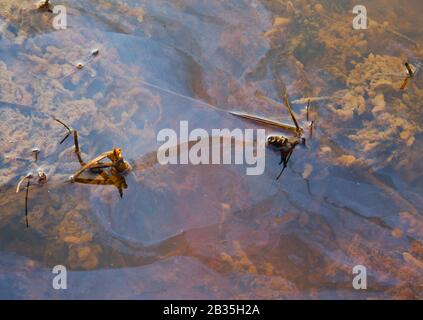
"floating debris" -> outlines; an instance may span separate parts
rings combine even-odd
[[[83,69],[89,64],[99,55],[100,51],[100,49],[99,48],[96,48],[92,49],[89,56],[85,58],[85,60],[80,61],[75,64],[75,70],[73,70],[67,74],[60,78],[60,80],[66,79],[67,77],[71,76],[77,72],[78,70],[82,70]]]
[[[408,62],[405,62],[405,66],[407,70],[409,76],[412,77],[414,76],[414,72],[415,72],[412,67]]]
[[[67,131],[67,133],[63,139],[58,143],[61,144],[73,133],[74,138],[75,152],[82,167],[85,164],[82,159],[79,146],[78,135],[77,131],[70,128],[70,127],[60,120],[56,118],[54,118],[55,121],[64,126]]]
[[[29,228],[28,213],[28,200],[29,194],[30,180],[32,177],[33,176],[28,176],[27,179],[26,193],[25,198],[25,217],[26,227]]]
[[[100,51],[98,48],[96,48],[91,51],[91,55],[94,57],[98,56]]]
[[[46,173],[44,171],[40,170],[37,173],[38,179],[38,183],[40,184],[44,184],[46,183],[48,179]]]
[[[17,186],[16,193],[19,193],[21,184],[26,180],[27,180],[26,190],[25,201],[25,213],[26,227],[29,228],[28,215],[28,199],[29,193],[30,181],[33,177],[33,175],[32,173],[28,173],[27,175],[20,180]]]
[[[26,190],[25,197],[25,213],[26,227],[29,228],[28,215],[28,204],[29,190],[31,181],[34,177],[34,173],[30,172],[20,180],[19,181],[16,189],[16,193],[19,193],[20,191],[21,186],[24,181],[27,180]],[[39,169],[38,170],[36,174],[37,179],[37,183],[41,185],[47,183],[48,178],[46,174],[43,170]]]
[[[125,161],[122,155],[122,150],[119,148],[113,148],[111,151],[105,152],[100,155],[87,163],[79,170],[73,175],[70,177],[70,181],[74,182],[73,181],[80,176],[83,172],[87,170],[98,169],[111,168],[112,174],[123,174],[127,172],[131,168],[129,164]],[[111,162],[105,162],[107,163],[99,162],[107,158],[111,160]]]
[[[69,178],[70,181],[79,183],[103,185],[113,185],[118,188],[120,196],[123,197],[123,189],[127,189],[127,186],[123,175],[132,169],[129,163],[124,160],[121,148],[114,148],[111,150],[103,153],[86,164],[83,160],[80,151],[77,131],[72,129],[61,120],[56,119],[54,120],[63,125],[68,132],[60,143],[62,143],[73,133],[74,137],[75,153],[76,153],[81,166],[81,168],[71,176]],[[80,179],[79,176],[87,170],[98,172],[99,176],[103,179]],[[101,170],[110,168],[111,176]],[[107,158],[112,162],[100,162]]]
[[[31,173],[29,173],[21,179],[18,183],[16,190],[16,193],[19,193],[20,192],[20,188],[22,184],[26,179],[30,179],[33,178],[33,174]]]
[[[33,148],[31,152],[35,159],[36,162],[38,160],[38,156],[40,152],[40,149],[37,148]]]
[[[416,67],[407,62],[405,62],[406,72],[407,70],[407,75],[402,84],[400,88],[402,90],[404,90],[408,84],[411,78],[413,78],[416,72],[417,72],[420,65],[420,64]]]

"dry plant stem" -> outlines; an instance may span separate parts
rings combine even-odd
[[[82,166],[72,177],[71,175],[71,180],[74,181],[80,175],[85,171],[94,167],[99,164],[97,163],[109,156],[109,152],[105,152],[97,157],[91,161]],[[110,166],[111,167],[113,164],[110,165]]]
[[[64,126],[67,131],[68,131],[64,138],[58,143],[61,144],[69,137],[72,132],[71,128],[65,124],[65,123],[60,120],[56,118],[54,118],[54,120]]]
[[[92,164],[89,168],[91,170],[100,169],[104,169],[113,167],[114,164],[112,163],[94,163],[96,164]]]
[[[309,121],[310,105],[310,100],[309,98],[307,105],[307,111],[306,115],[307,121]],[[310,138],[312,138],[313,132],[314,121],[313,119],[310,123]]]
[[[71,132],[72,131],[70,127],[60,120],[56,118],[54,118],[54,120],[63,125],[68,131],[69,132]]]
[[[231,111],[230,113],[236,116],[250,120],[261,123],[278,128],[284,130],[292,132],[296,132],[296,127],[288,124],[286,124],[276,121],[261,117],[251,115],[243,113],[240,113]]]
[[[299,125],[293,112],[291,106],[289,102],[288,96],[286,93],[284,99],[285,103],[286,107],[287,107],[293,121],[296,127],[297,133],[300,134],[302,130]]]
[[[56,118],[53,119],[65,127],[68,132],[65,137],[61,140],[59,144],[61,144],[73,133],[75,149],[75,152],[77,156],[79,162],[83,167],[85,164],[85,163],[82,159],[81,152],[80,152],[78,136],[77,130],[74,130],[72,129],[62,121]]]
[[[311,139],[313,135],[313,131],[314,121],[315,120],[311,121],[310,128],[310,137]]]
[[[69,137],[71,133],[69,133],[71,132],[67,133],[63,139],[58,143],[61,144]]]
[[[78,154],[80,151],[78,137],[77,131],[75,130],[73,132],[74,134],[74,138],[75,150]]]
[[[16,193],[19,193],[21,184],[22,184],[24,180],[28,178],[28,176],[23,177],[20,181],[19,181],[16,189]]]
[[[404,90],[408,84],[410,80],[414,75],[415,73],[408,62],[406,62],[405,65],[408,74],[400,88],[400,90]]]
[[[408,76],[404,79],[404,81],[401,86],[400,89],[400,90],[404,90],[408,84],[411,78],[412,77]]]
[[[25,215],[26,223],[26,227],[29,228],[28,215],[28,198],[29,194],[30,180],[32,178],[28,177],[27,182],[26,192],[25,201]]]
[[[103,179],[93,178],[75,178],[74,182],[82,184],[95,185],[112,185],[112,184],[110,181],[109,182],[107,177],[103,177],[104,176],[100,174],[100,176]]]
[[[77,131],[75,130],[73,131],[74,137],[75,153],[76,153],[78,160],[81,166],[84,166],[85,164],[85,163],[82,158],[79,146],[78,135]]]
[[[82,158],[79,146],[78,134],[76,130],[71,129],[70,127],[60,120],[54,119],[59,123],[63,125],[68,131],[68,133],[62,141],[63,142],[73,131],[75,150],[76,155],[81,166],[81,168],[69,178],[73,182],[85,171],[91,169],[96,169],[115,168],[119,161],[118,157],[120,156],[120,149],[113,149],[113,151],[103,153],[97,157],[87,163],[84,162]],[[102,160],[106,158],[109,158],[113,162],[101,163],[99,162]],[[116,151],[119,150],[119,155],[115,154]]]
[[[83,184],[94,185],[112,185],[116,187],[118,189],[120,197],[123,198],[123,188],[127,189],[126,183],[123,177],[119,177],[118,179],[114,179],[117,178],[112,175],[113,176],[110,176],[103,171],[101,171],[96,178],[89,179],[85,178],[76,178],[75,177],[74,182]],[[97,178],[99,177],[103,178],[101,179]]]
[[[310,98],[307,103],[306,112],[306,120],[309,121],[309,116],[310,102]]]
[[[288,109],[292,119],[295,125],[295,129],[293,126],[290,126],[291,131],[294,131],[298,133],[303,131],[303,129],[299,126],[294,114],[293,114],[291,106],[288,100],[288,98],[286,94],[285,96],[285,104]],[[255,93],[256,97],[257,97],[264,100],[271,105],[275,106],[276,108],[280,108],[283,106],[282,105],[275,101],[267,97],[261,92],[258,89]]]
[[[414,73],[409,63],[407,62],[405,62],[405,66],[408,72],[408,74],[411,78],[414,74]]]

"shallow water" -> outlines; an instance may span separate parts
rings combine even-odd
[[[405,90],[398,90],[405,76],[404,60],[417,65],[423,58],[419,1],[368,1],[370,23],[366,32],[351,29],[353,3],[344,1],[272,1],[62,1],[68,9],[68,30],[55,31],[51,26],[51,14],[34,11],[29,0],[14,8],[9,1],[0,1],[0,280],[0,298],[137,298],[146,299],[177,298],[206,299],[357,298],[422,298],[423,285],[422,150],[421,72],[417,72]],[[283,106],[277,108],[255,95],[256,89],[280,102],[286,89],[300,121],[305,122],[305,104],[295,102],[306,97],[331,97],[313,102],[311,115],[317,124],[306,148],[297,147],[280,181],[275,179],[280,170],[278,154],[267,149],[265,173],[258,176],[246,176],[246,165],[159,165],[156,160],[157,134],[163,128],[179,129],[179,121],[188,119],[190,129],[237,128],[266,128],[230,115],[230,109],[290,122],[289,115]],[[116,187],[70,184],[66,178],[79,168],[70,139],[59,145],[66,131],[53,120],[55,116],[77,129],[85,161],[118,146],[134,168],[125,178],[127,186],[121,199]],[[40,167],[48,173],[48,184],[29,188],[29,228],[25,227],[24,192],[16,193],[16,183],[29,171]],[[60,263],[69,269],[68,290],[58,292],[51,287],[52,268]],[[368,289],[357,291],[352,287],[353,267],[360,264],[368,269]],[[34,146],[42,150],[35,164],[30,152]],[[89,58],[93,47],[101,49],[98,57]],[[81,70],[74,69],[76,62],[90,62]],[[267,135],[278,131],[266,127]]]

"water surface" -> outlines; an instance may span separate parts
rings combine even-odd
[[[422,73],[418,71],[405,90],[399,90],[405,75],[404,61],[417,65],[423,58],[420,11],[422,6],[418,1],[368,1],[369,30],[352,30],[352,1],[205,1],[74,1],[61,1],[68,9],[68,30],[55,31],[51,26],[51,14],[34,11],[31,0],[12,5],[10,1],[0,1],[0,297],[18,299],[38,298],[241,299],[325,298],[394,299],[422,299],[423,270],[422,169]],[[312,101],[312,117],[317,124],[306,148],[297,148],[280,181],[275,179],[280,170],[278,154],[267,149],[264,175],[246,176],[246,165],[159,165],[156,160],[157,134],[163,128],[179,129],[179,121],[187,120],[191,129],[236,128],[265,128],[268,135],[277,131],[231,116],[230,109],[290,122],[289,115],[283,106],[277,108],[256,96],[256,90],[279,102],[287,90],[299,119],[304,124],[306,97],[321,97]],[[70,184],[66,178],[79,168],[70,140],[58,145],[66,131],[53,120],[55,116],[78,130],[85,161],[118,146],[135,169],[125,177],[127,186],[121,199],[116,187]],[[15,193],[17,182],[28,172],[41,167],[49,176],[48,184],[30,188],[29,207],[29,229],[25,227],[24,192]],[[51,289],[52,268],[60,263],[69,269],[68,290],[61,292]],[[360,263],[368,268],[368,290],[358,292],[352,288],[352,268]],[[37,163],[31,159],[31,148],[41,149]],[[89,61],[82,70],[75,70],[75,63]],[[96,58],[89,57],[95,47],[101,51]]]

